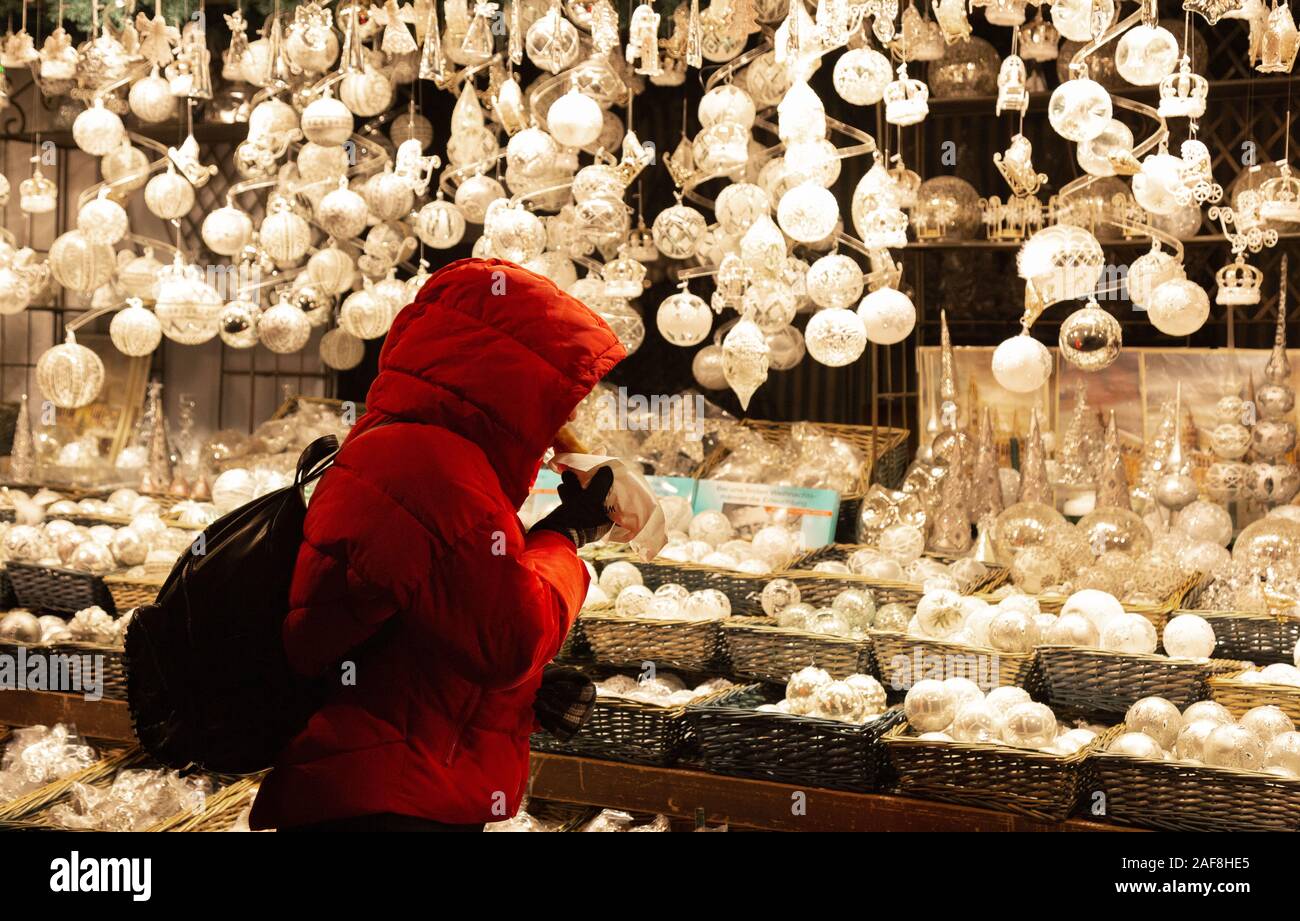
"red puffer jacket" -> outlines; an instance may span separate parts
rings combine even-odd
[[[340,688],[286,749],[262,786],[251,815],[253,828],[281,827],[375,813],[397,813],[450,823],[478,823],[513,816],[524,793],[534,698],[543,667],[559,649],[585,596],[589,577],[568,539],[550,531],[525,535],[517,516],[549,442],[577,404],[625,354],[614,333],[595,314],[544,278],[504,261],[467,259],[438,271],[396,319],[385,343],[366,409],[310,501],[283,637],[292,666],[308,676],[340,667]]]

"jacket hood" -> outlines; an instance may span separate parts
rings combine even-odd
[[[413,302],[397,315],[381,351],[378,374],[367,396],[367,413],[352,432],[353,437],[381,421],[406,421],[438,425],[480,446],[497,473],[504,492],[516,508],[524,502],[546,448],[574,408],[626,354],[616,335],[599,316],[546,278],[503,260],[465,259],[451,263],[431,276]]]

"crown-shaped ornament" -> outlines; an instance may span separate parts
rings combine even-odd
[[[1158,114],[1164,118],[1175,117],[1199,118],[1204,115],[1209,87],[1206,78],[1192,71],[1189,57],[1185,55],[1181,60],[1178,70],[1162,79],[1159,85],[1159,95]]]
[[[45,177],[40,169],[38,158],[32,157],[33,167],[32,176],[19,184],[19,204],[22,211],[29,214],[40,214],[52,212],[57,204],[57,186],[53,181]]]
[[[986,20],[993,25],[1008,27],[1017,27],[1025,22],[1026,14],[1026,0],[971,0],[971,9],[983,8]]]
[[[1060,34],[1056,27],[1042,17],[1040,7],[1035,19],[1021,26],[1019,32],[1019,54],[1024,60],[1040,62],[1054,60],[1058,57],[1058,48],[1060,41]]]
[[[1240,306],[1255,305],[1260,302],[1263,274],[1261,270],[1245,262],[1244,257],[1239,253],[1237,258],[1217,271],[1215,277],[1217,288],[1215,299],[1216,304],[1223,306]]]
[[[1183,0],[1182,6],[1185,11],[1199,14],[1211,25],[1215,24],[1226,15],[1242,8],[1245,0]]]
[[[1300,179],[1293,175],[1288,161],[1280,161],[1278,165],[1280,170],[1280,175],[1264,182],[1260,188],[1261,199],[1260,208],[1260,216],[1267,221],[1290,222],[1300,222]]]
[[[938,24],[932,20],[922,17],[917,8],[909,3],[904,10],[901,20],[902,26],[900,33],[890,47],[896,58],[906,61],[931,61],[941,59],[945,53],[945,49],[942,30]]]
[[[1268,15],[1260,46],[1261,61],[1255,69],[1265,73],[1290,73],[1300,50],[1300,33],[1287,3],[1283,2],[1274,6]]]
[[[997,79],[998,92],[995,108],[995,114],[1000,115],[1005,111],[1024,112],[1028,107],[1027,72],[1023,59],[1013,53],[1003,60]]]
[[[1048,178],[1046,174],[1036,172],[1032,162],[1032,144],[1023,134],[1016,134],[1005,152],[994,155],[993,159],[996,167],[1010,186],[1013,195],[1018,197],[1036,194]]]
[[[643,292],[647,268],[628,254],[625,247],[621,247],[618,256],[604,265],[601,274],[605,287],[606,297],[630,299],[639,297]]]
[[[924,82],[908,77],[906,63],[901,63],[897,70],[897,79],[886,85],[883,95],[886,108],[886,121],[891,124],[905,126],[916,124],[922,121],[928,113],[928,102],[929,90]]]

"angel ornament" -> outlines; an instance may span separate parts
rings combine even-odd
[[[397,56],[416,52],[419,48],[407,25],[408,19],[413,21],[413,10],[409,5],[405,8],[400,8],[396,0],[387,0],[383,14],[386,23],[380,47],[386,54]]]
[[[416,138],[410,138],[400,144],[395,156],[394,174],[403,180],[416,196],[425,194],[434,172],[441,164],[440,158],[435,155],[424,156],[421,141]]]
[[[629,39],[625,53],[628,64],[637,63],[635,73],[650,76],[657,76],[663,72],[659,59],[658,31],[661,18],[651,3],[642,3],[633,11],[629,27]]]

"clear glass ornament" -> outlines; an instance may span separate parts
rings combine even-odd
[[[90,349],[78,344],[72,331],[68,331],[65,342],[49,349],[38,359],[35,371],[37,384],[41,393],[57,407],[65,409],[73,409],[88,405],[97,398],[104,382],[105,370],[101,359]]]
[[[1151,324],[1166,335],[1177,336],[1191,335],[1203,326],[1210,313],[1209,298],[1205,290],[1195,283],[1183,278],[1165,282],[1153,291],[1147,304],[1147,314]]]
[[[927,82],[934,98],[961,98],[996,94],[998,74],[1001,62],[999,55],[990,43],[976,36],[972,36],[964,41],[950,45],[942,59],[931,64],[927,73]]]
[[[779,227],[766,214],[757,218],[741,238],[740,255],[744,264],[750,271],[762,274],[770,272],[772,267],[783,262],[787,254],[785,239]]]
[[[727,383],[737,395],[742,408],[746,408],[752,395],[767,378],[768,368],[768,348],[762,330],[750,318],[742,318],[727,334],[722,343],[723,372]]]
[[[724,233],[730,236],[741,236],[760,216],[768,215],[770,210],[768,196],[762,188],[753,183],[730,183],[720,191],[715,202],[715,216]]]
[[[1140,256],[1131,263],[1126,278],[1126,285],[1129,297],[1135,306],[1145,308],[1155,290],[1167,281],[1185,278],[1185,271],[1181,262],[1168,253],[1154,246],[1152,250]]]
[[[261,314],[257,326],[259,341],[271,351],[280,354],[287,354],[299,351],[305,346],[311,335],[311,325],[303,311],[298,307],[282,299]]]
[[[1143,158],[1141,171],[1133,177],[1133,194],[1138,203],[1152,215],[1169,215],[1180,209],[1179,198],[1184,188],[1182,180],[1183,162],[1180,158],[1166,153],[1155,153]]]
[[[855,260],[842,254],[825,255],[811,264],[805,278],[805,285],[808,296],[820,307],[850,308],[861,297],[865,284],[863,272]]]
[[[1076,142],[1089,140],[1098,136],[1108,127],[1113,115],[1111,96],[1101,84],[1086,78],[1076,78],[1061,84],[1050,96],[1048,112],[1049,121],[1054,130],[1063,137]]]
[[[833,73],[833,84],[836,91],[846,102],[855,105],[874,105],[882,99],[885,88],[893,79],[893,68],[888,58],[874,49],[858,48],[844,52],[837,61]]]
[[[435,199],[424,206],[418,214],[414,223],[416,233],[425,244],[436,249],[448,249],[456,245],[463,239],[466,228],[466,221],[458,206],[440,199]]]
[[[734,84],[726,83],[713,88],[704,94],[698,107],[698,116],[701,127],[706,128],[722,122],[729,122],[737,124],[747,129],[753,126],[756,115],[755,102],[745,90]]]
[[[805,331],[805,343],[809,354],[820,363],[832,367],[840,367],[851,363],[860,357],[867,343],[867,336],[862,319],[851,310],[840,308],[823,308],[811,318]]]
[[[505,192],[500,183],[490,176],[482,175],[475,175],[468,178],[457,188],[454,200],[457,207],[468,222],[482,225],[488,207],[492,202],[505,197]]]
[[[140,300],[133,297],[125,308],[115,313],[110,323],[110,338],[116,348],[125,355],[136,357],[151,354],[161,342],[162,332],[161,324],[153,312],[143,307]]]
[[[261,311],[255,303],[244,299],[237,299],[225,304],[218,317],[218,333],[223,343],[231,348],[240,349],[252,348],[258,341],[258,321]]]
[[[707,222],[701,213],[692,208],[679,203],[660,212],[653,223],[652,229],[655,245],[664,255],[674,259],[685,259],[693,256],[707,228]]]
[[[546,241],[545,227],[533,213],[522,207],[510,205],[502,199],[490,206],[485,216],[484,227],[484,236],[490,243],[498,257],[517,263],[522,263],[537,257],[543,252]]]
[[[1078,143],[1076,150],[1076,158],[1081,168],[1091,176],[1106,177],[1115,175],[1116,168],[1111,156],[1131,155],[1134,144],[1134,137],[1131,130],[1124,123],[1112,118],[1105,128],[1095,137]]]
[[[668,297],[659,306],[656,317],[656,324],[661,335],[672,344],[683,347],[696,345],[706,338],[712,326],[713,315],[709,306],[704,300],[688,291],[683,290]]]
[[[323,364],[335,370],[345,371],[353,368],[360,364],[364,357],[364,343],[358,338],[341,329],[331,329],[322,336],[319,346],[320,357]]]
[[[794,318],[798,306],[795,295],[788,285],[776,280],[761,278],[749,286],[742,300],[742,312],[752,320],[765,333],[774,332],[789,324]]]
[[[1155,85],[1175,70],[1181,57],[1178,41],[1172,33],[1157,25],[1153,26],[1140,23],[1131,28],[1119,38],[1115,54],[1116,70],[1130,83],[1141,86]]]
[[[938,176],[923,181],[918,188],[912,215],[912,223],[917,232],[918,238],[956,240],[973,239],[982,224],[979,194],[970,183],[956,176]]]
[[[1032,285],[1042,301],[1048,304],[1087,296],[1092,293],[1104,268],[1104,254],[1095,236],[1083,228],[1069,225],[1053,225],[1037,232],[1026,241],[1017,255],[1018,274]]]

